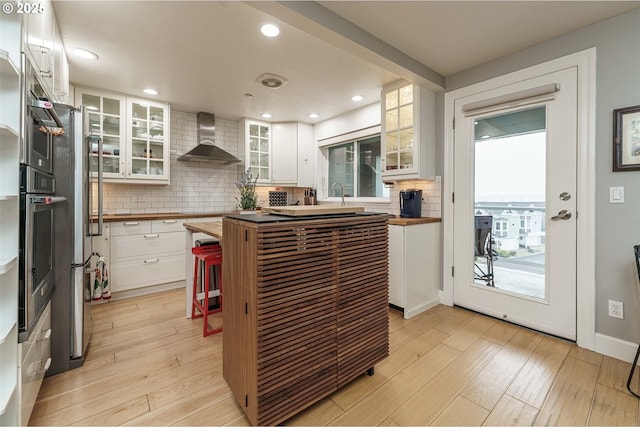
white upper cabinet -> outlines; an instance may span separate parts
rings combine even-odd
[[[62,103],[68,103],[69,89],[69,70],[66,52],[62,40],[61,34],[56,20],[54,18],[53,60],[53,96],[56,101]]]
[[[127,168],[128,177],[134,178],[138,181],[142,180],[161,183],[169,183],[170,152],[169,147],[169,128],[170,110],[168,104],[159,103],[141,99],[127,98],[128,123],[127,136],[128,161]]]
[[[99,142],[101,139],[103,146],[103,171],[105,180],[114,180],[126,178],[125,172],[126,160],[126,144],[125,135],[126,123],[125,108],[126,104],[125,97],[88,89],[76,88],[76,105],[82,105],[85,113],[84,118],[89,121],[84,126],[90,136],[91,146],[91,171],[98,171],[99,151]]]
[[[311,126],[301,123],[292,122],[271,124],[247,119],[242,119],[239,124],[239,147],[244,147],[245,157],[245,169],[249,169],[253,176],[258,176],[258,183],[272,185],[313,186],[313,130]]]
[[[311,187],[315,186],[315,164],[314,160],[315,146],[313,126],[308,124],[298,123],[297,128],[298,171],[297,182],[297,187]]]
[[[278,184],[285,184],[296,185],[298,172],[298,123],[273,123],[272,128],[272,182]]]
[[[39,72],[44,88],[52,101],[64,103],[68,102],[69,88],[69,74],[66,54],[51,0],[38,0],[30,2],[22,2],[20,6],[14,6],[21,9],[25,17],[26,39],[26,52],[35,69]]]
[[[89,122],[87,126],[91,141],[91,170],[95,172],[98,168],[99,140],[103,145],[103,174],[105,182],[116,182],[146,184],[168,184],[170,177],[170,152],[169,147],[170,123],[170,109],[168,104],[128,97],[90,89],[76,88],[76,104],[84,107]]]
[[[245,170],[249,170],[254,178],[258,178],[258,183],[272,183],[271,166],[271,125],[267,123],[245,119],[239,122],[238,128],[239,142],[239,147],[244,147],[245,159]]]
[[[30,8],[29,13],[25,13],[26,19],[26,52],[30,59],[34,67],[39,73],[46,92],[51,96],[53,92],[54,42],[54,28],[55,16],[52,5],[50,0],[38,0],[33,2],[23,3],[24,7]]]
[[[400,81],[384,87],[382,91],[381,108],[382,125],[383,179],[390,180],[425,179],[435,177],[436,172],[435,149],[435,94],[424,88],[405,81]]]

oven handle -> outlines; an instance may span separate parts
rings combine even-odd
[[[47,205],[66,201],[67,199],[66,197],[60,196],[32,196],[31,195],[30,200],[32,204],[43,204]]]

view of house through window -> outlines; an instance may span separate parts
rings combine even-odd
[[[381,157],[380,134],[368,138],[332,146],[326,149],[328,194],[329,197],[340,197],[340,187],[335,187],[333,193],[331,189],[334,183],[343,184],[345,197],[389,197],[389,190],[382,184],[381,171]]]
[[[532,109],[475,120],[475,202],[474,211],[476,219],[481,218],[491,227],[483,232],[476,227],[476,257],[474,263],[476,283],[492,286],[500,289],[541,299],[545,299],[545,193],[546,153],[545,106]],[[483,222],[476,220],[476,225]]]

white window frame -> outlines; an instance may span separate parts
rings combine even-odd
[[[332,184],[328,182],[329,161],[328,152],[329,148],[335,147],[346,144],[365,140],[372,137],[379,136],[382,149],[382,138],[380,125],[368,128],[326,139],[319,144],[323,159],[323,192],[324,198],[319,200],[323,202],[341,203],[341,197],[335,197],[330,194],[330,188]],[[391,201],[390,197],[351,197],[345,198],[345,204],[354,203],[384,203],[389,204]],[[354,190],[358,188],[358,176],[357,172],[358,158],[357,146],[356,148],[354,166]]]

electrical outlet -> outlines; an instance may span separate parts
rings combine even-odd
[[[624,315],[623,302],[614,301],[609,299],[608,303],[609,311],[608,315],[611,317],[622,319],[624,318]]]

